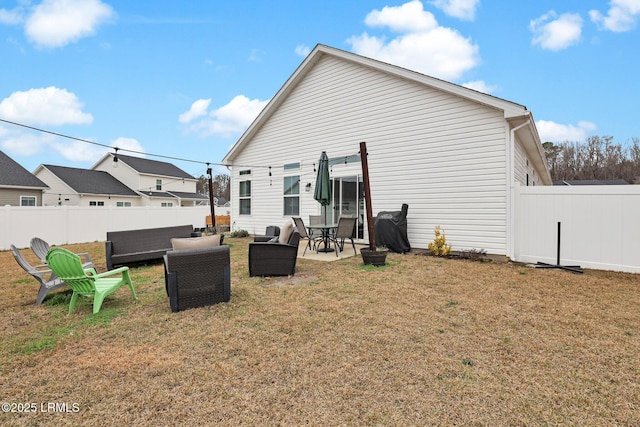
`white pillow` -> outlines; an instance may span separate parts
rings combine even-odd
[[[211,235],[207,236],[188,238],[171,238],[171,243],[174,250],[195,249],[199,249],[220,246],[220,235]]]
[[[287,244],[292,233],[294,229],[293,221],[289,220],[291,221],[286,222],[281,229],[280,234],[278,238],[278,242],[282,244]]]

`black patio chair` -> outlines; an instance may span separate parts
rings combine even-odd
[[[301,217],[293,217],[293,220],[300,236],[300,239],[307,239],[307,246],[303,252],[303,257],[306,253],[307,248],[313,250],[311,246],[311,242],[314,242],[314,249],[315,247],[315,238],[310,235],[309,234],[305,225]]]
[[[356,251],[354,239],[355,229],[357,218],[341,217],[339,220],[337,229],[336,230],[332,237],[333,242],[334,240],[336,251],[336,256],[338,256],[338,251],[344,251],[344,244],[346,239],[350,239],[355,254],[357,253]]]

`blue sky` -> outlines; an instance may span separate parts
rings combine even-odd
[[[638,111],[640,56],[640,0],[579,0],[553,1],[445,0],[401,1],[349,0],[250,2],[157,0],[153,2],[88,0],[0,1],[0,119],[123,149],[213,163],[220,162],[231,146],[317,43],[371,57],[482,91],[527,106],[533,113],[542,141],[583,141],[590,135],[610,135],[623,144],[640,135],[640,115]],[[0,122],[0,149],[32,172],[41,163],[87,168],[108,151],[103,147]],[[169,160],[195,176],[205,173],[206,165]]]

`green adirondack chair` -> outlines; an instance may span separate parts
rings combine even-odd
[[[73,290],[72,296],[69,309],[69,314],[71,314],[77,301],[78,295],[89,296],[94,296],[93,309],[94,314],[98,313],[105,297],[117,290],[120,286],[127,285],[130,287],[134,301],[137,297],[133,285],[130,278],[128,266],[122,267],[99,274],[93,269],[84,269],[79,256],[63,248],[54,247],[47,253],[46,260],[49,268]],[[121,277],[108,277],[119,274]]]

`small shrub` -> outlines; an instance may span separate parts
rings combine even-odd
[[[432,255],[439,256],[448,256],[451,251],[451,246],[446,243],[446,238],[444,233],[445,232],[441,230],[440,226],[436,226],[434,233],[435,236],[434,241],[428,244],[428,249]]]
[[[235,238],[237,238],[248,237],[249,235],[248,231],[241,229],[242,230],[237,230],[233,231],[230,233],[230,237]]]

